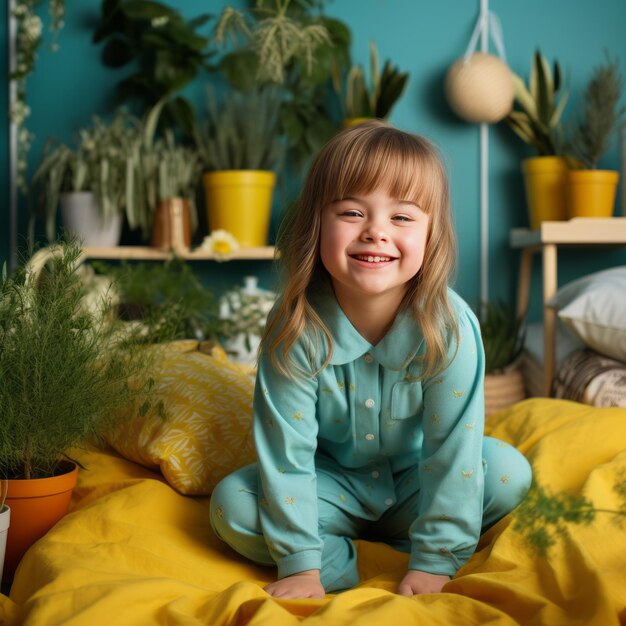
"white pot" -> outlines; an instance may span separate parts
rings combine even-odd
[[[84,246],[103,247],[117,246],[120,240],[123,223],[122,215],[117,213],[104,221],[97,197],[91,192],[72,192],[62,194],[60,200],[63,224],[68,233],[78,236]]]
[[[6,548],[8,529],[10,524],[10,508],[4,504],[0,510],[0,581],[2,578]]]

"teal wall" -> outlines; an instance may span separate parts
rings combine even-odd
[[[455,218],[459,236],[459,267],[455,287],[474,307],[479,303],[479,128],[455,118],[443,96],[443,76],[451,63],[465,52],[480,6],[479,0],[336,0],[328,4],[327,13],[349,24],[353,37],[352,53],[355,60],[367,64],[368,42],[375,39],[382,59],[389,58],[411,76],[407,91],[392,113],[391,122],[401,128],[426,135],[441,147],[449,169]],[[502,21],[509,66],[526,77],[533,50],[538,46],[549,59],[557,58],[565,71],[571,95],[565,119],[574,119],[581,92],[593,67],[603,61],[605,49],[618,58],[626,74],[626,2],[622,0],[533,0],[515,1],[491,0],[490,7]],[[96,0],[67,3],[66,25],[59,38],[60,50],[54,54],[42,46],[36,71],[29,81],[30,128],[37,136],[31,152],[31,166],[35,166],[44,142],[50,135],[69,141],[74,130],[89,123],[93,113],[106,114],[112,110],[112,96],[119,75],[100,64],[98,48],[90,42],[100,3]],[[490,295],[513,301],[519,254],[508,249],[509,228],[528,225],[519,168],[520,159],[532,153],[501,123],[490,128]],[[626,262],[626,250],[580,251],[561,253],[561,282],[583,273]],[[195,16],[208,10],[215,14],[225,1],[178,0],[175,4],[187,17]],[[8,220],[8,192],[0,207],[0,253],[6,255]],[[0,137],[1,190],[7,190],[6,128]],[[218,267],[223,281],[251,269],[233,263]],[[617,142],[599,165],[606,168],[620,169]],[[190,90],[190,96],[200,103],[204,84],[214,79],[205,75]],[[536,272],[533,290],[535,302],[541,293]],[[271,280],[271,269],[268,263],[262,273],[266,283]],[[207,264],[202,267],[210,273],[218,266]],[[22,206],[21,232],[26,227]]]

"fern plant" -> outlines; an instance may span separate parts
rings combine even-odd
[[[381,74],[378,52],[375,43],[370,42],[370,73],[371,83],[368,85],[363,68],[358,65],[352,67],[347,76],[347,86],[345,98],[345,111],[348,118],[373,117],[383,119],[387,118],[392,108],[405,90],[409,75],[400,71],[387,60],[384,65]]]
[[[0,425],[0,476],[11,478],[35,478],[53,475],[58,464],[72,449],[100,436],[103,431],[117,422],[131,405],[144,412],[150,407],[152,355],[141,349],[133,334],[117,335],[115,325],[107,315],[96,315],[84,305],[84,292],[78,271],[81,246],[71,243],[42,250],[23,268],[10,277],[5,272],[0,283]],[[39,274],[34,269],[48,258],[55,259],[54,265],[46,265]]]
[[[611,135],[621,122],[626,112],[626,107],[619,107],[619,103],[624,86],[625,80],[620,71],[617,59],[612,59],[607,55],[606,63],[595,68],[583,94],[583,102],[584,106],[581,120],[571,143],[574,155],[580,160],[587,169],[595,169],[600,159],[607,149],[610,141]]]
[[[514,86],[515,102],[520,108],[511,112],[505,120],[513,131],[526,143],[534,147],[539,156],[561,155],[563,150],[563,133],[561,121],[562,115],[568,100],[568,91],[562,91],[562,78],[560,66],[557,61],[554,62],[552,72],[546,59],[538,49],[533,56],[528,84],[527,86],[521,77],[512,72]]]

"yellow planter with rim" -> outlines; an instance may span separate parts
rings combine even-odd
[[[211,231],[223,229],[231,233],[242,247],[255,247],[267,245],[268,235],[271,213],[273,191],[276,179],[274,172],[255,170],[225,170],[205,173],[203,177],[209,229]]]
[[[568,216],[567,203],[567,194],[568,168],[564,158],[552,156],[542,156],[525,159],[522,164],[530,224],[531,229],[539,229],[542,221],[566,220]]]
[[[617,185],[619,180],[619,175],[618,171],[598,170],[571,170],[569,174],[569,217],[612,217],[614,208]]]

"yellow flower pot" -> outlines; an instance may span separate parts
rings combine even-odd
[[[222,229],[231,233],[243,247],[255,247],[267,245],[273,193],[276,178],[274,172],[251,170],[226,170],[204,173],[203,180],[209,227],[210,231]]]
[[[522,163],[522,170],[524,178],[530,225],[531,229],[539,229],[542,221],[564,220],[568,218],[567,203],[567,183],[568,169],[566,161],[560,157],[544,156],[525,159]]]
[[[570,218],[579,217],[612,217],[614,209],[615,198],[619,175],[617,171],[597,170],[571,170],[568,178],[569,188],[569,214]]]
[[[344,118],[342,121],[342,128],[346,129],[372,120],[377,118],[369,117],[356,117],[352,118]]]

